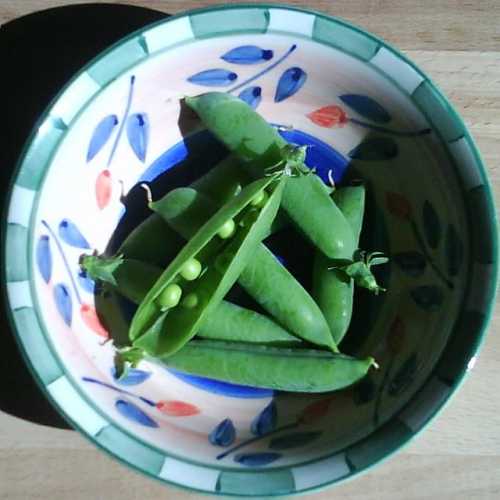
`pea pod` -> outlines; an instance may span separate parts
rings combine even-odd
[[[320,309],[310,295],[285,267],[277,260],[275,256],[262,242],[254,250],[238,279],[238,283],[270,314],[287,330],[299,337],[307,341],[336,351],[327,323]],[[177,188],[159,200],[150,204],[151,208],[163,217],[168,224],[181,235],[187,239],[191,237],[216,208],[214,204],[204,196],[190,188]]]
[[[314,260],[313,281],[313,295],[325,317],[334,340],[338,344],[343,338],[349,326],[352,317],[354,284],[352,279],[340,270],[330,269],[333,262],[317,250]],[[350,224],[356,241],[359,241],[363,218],[365,201],[365,186],[344,187],[334,191],[332,196]]]
[[[248,258],[267,232],[277,212],[286,179],[284,175],[279,181],[272,177],[267,177],[256,181],[246,186],[240,194],[232,199],[207,221],[183,248],[163,273],[141,303],[132,320],[129,333],[134,346],[142,348],[151,355],[170,355],[183,347],[202,325],[204,320],[220,302],[237,279],[245,265]],[[198,300],[197,305],[193,308],[172,307],[162,320],[163,313],[157,302],[172,284],[182,283],[188,293],[196,293]],[[194,258],[199,259],[205,268],[203,274],[189,286],[180,280],[180,271],[187,261]],[[227,221],[238,219],[238,228],[227,243],[216,235]],[[250,207],[250,202],[262,191],[267,189],[272,191],[266,204],[259,210]],[[219,254],[215,260],[211,254],[205,259],[203,252],[207,246],[213,246],[214,242],[220,243]],[[158,321],[162,323],[160,327],[156,326]],[[253,220],[247,217],[254,214]]]
[[[238,98],[226,93],[211,92],[198,96],[185,98],[186,104],[194,110],[208,129],[233,152],[246,162],[250,170],[260,175],[269,168],[290,161],[296,166],[295,172],[300,174],[289,180],[283,195],[282,206],[291,219],[311,241],[319,249],[328,257],[350,259],[355,249],[354,239],[351,228],[342,213],[331,199],[321,180],[315,175],[305,175],[307,168],[300,157],[280,135],[277,131],[247,104]]]
[[[344,355],[315,350],[271,347],[245,344],[202,340],[193,340],[173,356],[159,358],[167,366],[186,373],[249,386],[296,392],[327,392],[344,388],[360,380],[374,363],[373,358],[357,359]]]

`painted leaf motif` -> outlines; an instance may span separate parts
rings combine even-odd
[[[296,94],[303,86],[307,79],[307,73],[299,67],[292,67],[284,71],[279,80],[277,86],[274,98],[274,102],[280,102]]]
[[[386,205],[389,212],[393,215],[397,217],[405,219],[409,219],[412,213],[411,206],[407,198],[402,195],[398,193],[392,192],[386,192]]]
[[[447,228],[446,235],[446,243],[447,269],[450,276],[456,276],[458,273],[462,262],[463,256],[463,245],[461,240],[456,230],[453,225],[449,224]]]
[[[411,384],[417,371],[417,356],[414,352],[403,364],[398,370],[395,375],[391,381],[389,386],[388,393],[392,396],[396,396],[400,394]]]
[[[129,143],[136,156],[141,162],[145,162],[149,138],[149,120],[146,113],[136,113],[131,115],[130,115],[127,121],[127,135]]]
[[[292,433],[288,434],[272,439],[269,444],[270,449],[279,451],[302,447],[312,442],[320,437],[322,433],[321,431],[316,431],[314,432],[306,432]]]
[[[381,161],[393,159],[398,155],[399,151],[397,143],[391,137],[376,137],[367,139],[362,142],[348,153],[348,156],[353,159],[365,161]]]
[[[272,401],[255,417],[251,424],[251,432],[255,435],[260,436],[266,434],[271,431],[276,427],[277,419],[277,411],[276,406],[274,401]]]
[[[95,187],[96,199],[98,207],[102,210],[108,205],[111,198],[112,192],[112,187],[111,172],[105,168],[97,177]]]
[[[252,86],[245,89],[240,93],[238,97],[248,104],[248,105],[254,109],[256,109],[260,103],[262,98],[261,95],[262,88],[258,86]]]
[[[115,403],[115,407],[120,414],[129,420],[133,422],[137,423],[146,427],[155,428],[159,427],[158,423],[154,420],[148,415],[140,408],[136,405],[128,401],[121,399],[117,399]]]
[[[62,283],[58,283],[54,288],[53,293],[57,309],[64,321],[68,326],[71,326],[72,318],[72,299],[71,294],[69,289],[66,285]]]
[[[251,467],[265,466],[281,458],[282,454],[273,452],[256,452],[254,453],[246,453],[238,454],[234,457],[234,461],[243,465]]]
[[[391,324],[387,338],[387,344],[390,352],[394,354],[398,354],[403,349],[406,333],[406,328],[404,323],[400,316],[396,316]]]
[[[135,368],[129,368],[124,376],[119,377],[114,366],[111,370],[111,374],[115,380],[115,384],[122,386],[133,386],[138,385],[143,383],[151,377],[151,372]]]
[[[81,317],[86,326],[90,329],[96,334],[104,338],[109,338],[109,334],[102,324],[100,320],[94,307],[88,304],[81,304],[80,311]]]
[[[105,117],[100,121],[94,130],[88,147],[86,160],[87,162],[91,161],[108,141],[114,129],[118,124],[118,120],[117,116],[113,114]]]
[[[322,418],[328,414],[331,402],[331,399],[324,399],[311,403],[303,409],[297,420],[297,421],[301,423],[308,424],[312,423]]]
[[[77,278],[78,282],[81,288],[86,292],[90,294],[94,294],[96,290],[96,286],[95,281],[88,277],[86,271],[82,270],[78,273]]]
[[[236,435],[236,431],[234,426],[232,420],[228,418],[220,422],[211,432],[208,437],[209,441],[212,445],[217,446],[225,447],[229,446],[234,442]]]
[[[426,258],[420,253],[416,251],[409,251],[405,252],[401,252],[393,255],[392,259],[399,267],[406,274],[412,277],[417,277],[422,275],[425,270],[427,263]]]
[[[189,82],[197,85],[213,87],[221,87],[228,86],[237,79],[237,73],[224,69],[218,68],[204,71],[197,73],[191,76],[187,79]]]
[[[173,401],[159,401],[156,405],[157,409],[164,414],[169,416],[176,417],[181,417],[197,415],[201,412],[199,408],[192,404],[181,401],[171,400]]]
[[[383,106],[373,99],[365,95],[353,94],[345,94],[338,97],[344,102],[344,103],[360,115],[369,120],[378,123],[386,123],[391,121],[391,117],[387,110]]]
[[[43,235],[38,238],[36,253],[36,259],[38,268],[42,277],[46,283],[49,283],[52,275],[52,255],[50,245],[50,239],[48,235]]]
[[[426,238],[428,243],[431,248],[437,248],[438,245],[441,238],[441,234],[442,232],[439,217],[431,203],[427,200],[423,203],[422,214],[423,226]]]
[[[320,108],[306,115],[312,122],[319,126],[327,128],[340,127],[345,125],[348,121],[347,116],[345,112],[340,106],[334,105],[329,105]]]
[[[230,50],[220,58],[229,63],[248,65],[255,64],[272,59],[273,55],[273,51],[264,49],[254,45],[243,45]]]
[[[431,285],[425,285],[414,288],[410,293],[410,294],[416,304],[423,309],[429,311],[434,311],[438,309],[441,305],[444,299],[444,295],[441,288],[437,286]]]
[[[63,219],[60,223],[58,227],[58,233],[62,240],[69,245],[78,248],[90,249],[90,246],[88,242],[74,223],[68,219]]]

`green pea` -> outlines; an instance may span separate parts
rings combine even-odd
[[[303,154],[302,148],[294,148],[281,137],[278,132],[247,104],[240,99],[227,93],[210,92],[199,96],[185,98],[186,104],[194,110],[208,129],[231,151],[244,161],[247,169],[257,176],[261,176],[268,168],[288,162],[293,168],[297,176],[290,179],[285,189],[282,200],[282,206],[290,218],[311,241],[319,249],[329,258],[351,258],[355,248],[354,238],[351,229],[344,216],[329,196],[327,188],[315,174],[306,175],[309,171],[301,161]]]
[[[264,191],[260,193],[251,201],[251,205],[254,206],[259,207],[263,205],[266,201],[267,197],[267,193]]]
[[[187,261],[183,266],[180,271],[181,276],[187,281],[191,281],[197,279],[200,275],[202,270],[202,266],[198,259],[192,258]]]
[[[217,233],[220,238],[225,239],[229,238],[234,234],[235,230],[235,225],[234,221],[231,219],[227,221],[222,225]]]
[[[180,304],[184,307],[191,309],[197,306],[199,302],[198,297],[195,293],[191,293],[187,295],[186,295]]]
[[[193,340],[173,356],[159,358],[167,366],[186,373],[238,384],[284,391],[301,392],[328,392],[341,389],[351,385],[365,376],[371,366],[375,364],[373,358],[358,359],[343,355],[316,350],[287,348],[204,340]]]
[[[163,289],[156,299],[156,301],[161,308],[166,309],[172,308],[178,305],[182,294],[182,289],[178,284],[172,283]]]

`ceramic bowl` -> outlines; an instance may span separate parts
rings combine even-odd
[[[490,189],[479,154],[462,120],[428,77],[396,50],[361,29],[319,13],[274,5],[235,5],[195,11],[172,17],[128,36],[85,66],[61,92],[37,124],[23,154],[13,181],[5,233],[5,282],[13,328],[32,371],[49,398],[73,426],[101,448],[128,465],[162,481],[207,493],[260,496],[303,492],[350,478],[394,452],[421,430],[455,391],[465,373],[472,368],[490,313],[496,280],[496,229]],[[363,178],[369,189],[362,247],[389,253],[391,264],[379,269],[378,278],[389,291],[378,297],[358,293],[353,322],[342,349],[355,355],[373,354],[381,367],[358,384],[338,393],[312,395],[279,393],[178,374],[146,361],[120,381],[114,378],[112,332],[95,304],[95,284],[79,270],[78,260],[81,253],[109,249],[146,215],[144,194],[137,184],[148,181],[157,196],[179,185],[187,185],[216,163],[226,153],[208,133],[198,130],[183,137],[178,124],[181,97],[216,89],[242,97],[272,124],[283,125],[282,132],[291,142],[310,145],[307,161],[326,180],[330,169],[337,182]],[[131,312],[121,301],[108,301],[113,328],[125,328]],[[283,255],[292,268],[305,269],[308,264]]]

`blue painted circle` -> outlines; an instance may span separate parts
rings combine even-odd
[[[147,182],[153,184],[164,174],[170,170],[180,166],[188,157],[190,152],[197,149],[203,148],[203,169],[206,171],[220,161],[227,153],[218,141],[207,131],[200,131],[179,142],[164,152],[146,169],[138,180],[138,183]],[[328,182],[328,171],[331,170],[335,183],[340,181],[348,165],[348,159],[329,145],[311,135],[296,129],[288,130],[281,129],[280,133],[288,142],[299,145],[307,145],[312,146],[307,150],[306,163],[310,168],[315,168],[317,173],[324,182]],[[193,386],[211,393],[237,398],[268,398],[273,396],[274,391],[266,389],[261,389],[223,382],[203,377],[190,375],[172,370],[168,370],[172,375]],[[186,180],[185,185],[191,183],[194,177],[198,177],[205,172],[192,172],[180,172],[180,177]]]

